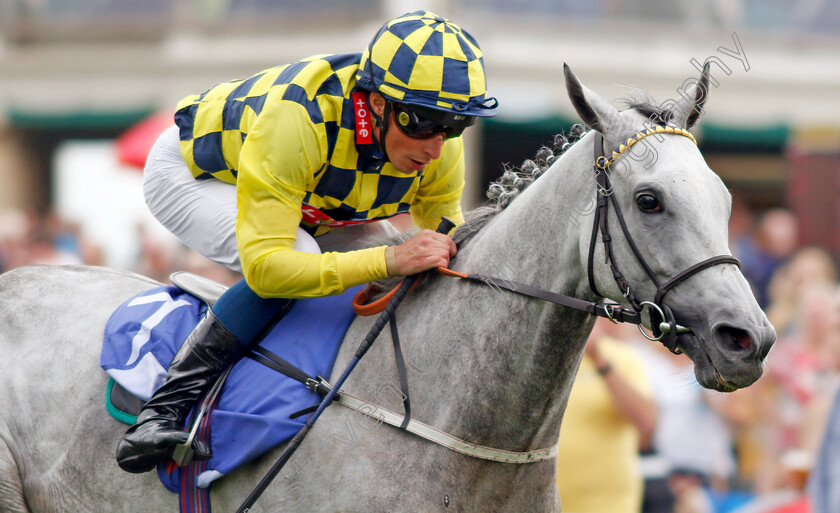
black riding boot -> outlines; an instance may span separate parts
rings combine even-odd
[[[136,422],[126,433],[118,445],[116,458],[121,468],[132,473],[140,473],[152,470],[159,463],[170,459],[176,445],[187,441],[188,435],[182,426],[190,410],[203,393],[207,391],[215,381],[239,356],[244,346],[221,323],[209,309],[205,318],[200,321],[173,358],[166,381],[146,404],[139,415]],[[206,456],[207,450],[198,449],[197,454]]]

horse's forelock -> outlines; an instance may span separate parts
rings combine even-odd
[[[626,97],[619,101],[625,105],[628,110],[634,110],[641,115],[655,124],[665,126],[674,118],[675,114],[673,107],[673,102],[669,102],[670,107],[666,107],[656,101],[646,92],[633,87]]]

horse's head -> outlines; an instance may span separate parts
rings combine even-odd
[[[674,350],[682,350],[694,361],[697,380],[706,387],[727,392],[750,385],[762,375],[766,355],[776,339],[774,332],[728,248],[728,223],[732,198],[723,183],[705,162],[689,130],[700,117],[708,90],[708,67],[686,97],[661,105],[645,103],[620,112],[583,85],[569,68],[565,67],[567,89],[574,107],[586,125],[603,135],[603,149],[597,136],[585,138],[605,155],[597,172],[602,216],[598,235],[582,234],[582,256],[592,269],[590,280],[597,294],[641,310],[644,320]],[[605,230],[611,242],[602,241]]]

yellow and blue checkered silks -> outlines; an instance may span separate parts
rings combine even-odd
[[[496,98],[486,98],[486,81],[483,55],[478,44],[471,35],[450,21],[426,11],[418,11],[395,18],[383,25],[363,54],[356,78],[358,85],[370,91],[377,91],[391,101],[416,105],[472,116],[488,117],[496,115]]]
[[[217,179],[237,186],[237,213],[236,236],[243,272],[253,290],[264,297],[309,297],[337,293],[353,285],[387,277],[385,246],[350,252],[328,252],[317,256],[293,251],[297,231],[300,226],[316,237],[340,226],[383,219],[408,211],[417,227],[435,228],[443,216],[462,223],[461,197],[464,186],[464,146],[461,137],[445,138],[440,155],[421,170],[398,170],[373,141],[358,140],[360,126],[369,130],[370,122],[355,111],[359,101],[368,108],[366,88],[356,84],[362,53],[316,56],[264,70],[252,77],[219,84],[200,94],[189,95],[176,106],[175,121],[179,129],[181,153],[191,173],[197,180]],[[480,86],[464,86],[464,100],[456,104],[477,110],[484,100],[483,67],[472,68],[464,58],[464,69],[478,69],[481,77]],[[422,91],[424,102],[441,97],[443,90],[457,92],[458,88],[447,86],[439,78],[439,91]],[[462,120],[472,113],[455,110],[448,112],[435,103],[438,112]],[[481,110],[481,115],[489,115],[494,106]],[[473,62],[481,55],[470,49]],[[452,69],[452,65],[441,63],[440,69]],[[410,83],[422,80],[419,74]]]
[[[419,217],[414,221],[424,227],[435,228],[441,215],[460,219],[460,196],[464,180],[463,144],[459,139],[446,141],[440,159],[434,161],[423,171],[411,174],[400,172],[389,163],[383,164],[373,144],[357,145],[351,92],[355,90],[355,76],[361,56],[357,53],[316,56],[265,70],[249,78],[219,84],[202,93],[186,97],[178,105],[175,120],[179,128],[182,154],[193,176],[198,180],[219,179],[249,192],[243,196],[262,198],[264,194],[251,188],[283,183],[290,191],[278,187],[278,194],[288,194],[287,201],[311,210],[316,209],[335,221],[352,222],[385,218],[410,210]],[[303,216],[304,227],[317,236],[329,231],[332,226]],[[241,182],[241,172],[244,167],[251,178],[258,172],[262,179]]]

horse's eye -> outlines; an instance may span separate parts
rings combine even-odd
[[[658,212],[662,210],[662,208],[656,196],[650,193],[644,193],[639,195],[636,199],[637,204],[642,211],[649,213]]]

